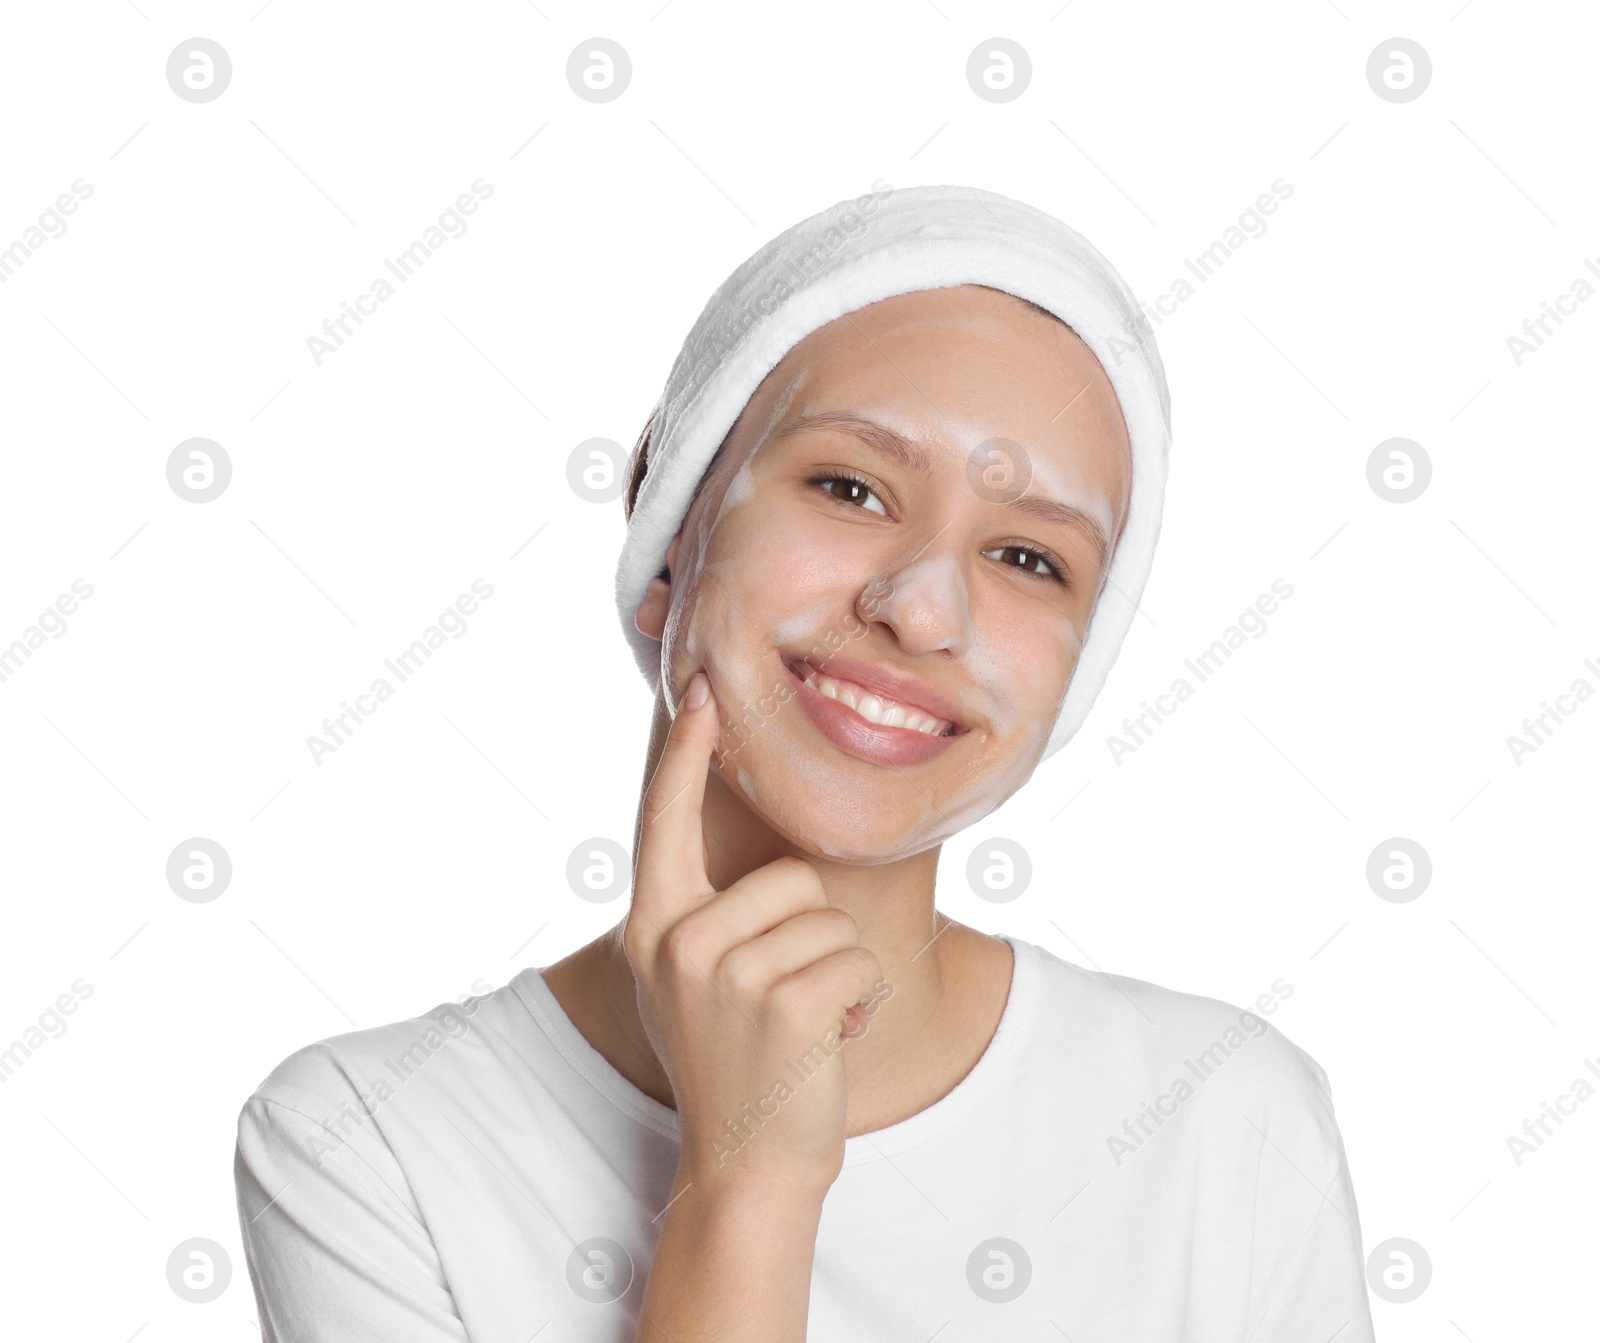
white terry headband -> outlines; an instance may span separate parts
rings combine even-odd
[[[1059,750],[1083,723],[1115,660],[1147,581],[1160,525],[1171,432],[1169,391],[1154,339],[1129,287],[1099,251],[1075,230],[1033,206],[970,186],[927,185],[896,189],[841,202],[786,229],[737,267],[709,299],[673,364],[650,432],[646,473],[637,495],[617,569],[615,592],[623,631],[652,690],[662,676],[662,643],[639,632],[634,618],[650,581],[664,569],[669,546],[717,449],[763,380],[793,346],[819,327],[868,304],[910,291],[980,283],[1035,302],[1066,322],[1098,358],[1114,388],[1129,432],[1133,458],[1129,511],[1088,626],[1087,635],[1044,756]]]

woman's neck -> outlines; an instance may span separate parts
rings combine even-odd
[[[1012,970],[1011,950],[1003,941],[955,922],[934,908],[937,847],[899,862],[878,866],[845,865],[808,856],[820,872],[829,903],[852,914],[860,930],[861,944],[877,955],[886,983],[867,1033],[850,1041],[845,1058],[847,1084],[847,1133],[873,1131],[916,1114],[952,1090],[985,1051],[1006,1004]],[[675,1106],[670,1082],[639,1021],[634,974],[623,952],[622,923],[543,972],[544,979],[581,1034],[632,1084],[664,1105]],[[749,813],[714,774],[708,780],[704,811],[708,875],[718,891],[782,854],[801,852],[764,826],[751,826]]]
[[[893,946],[862,936],[881,962],[890,993],[881,1003],[866,1034],[849,1041],[845,1057],[847,1084],[847,1133],[870,1132],[904,1120],[933,1104],[956,1086],[986,1051],[1005,1007],[1012,974],[1012,953],[1004,942],[937,914],[937,932],[917,947],[905,942]],[[669,1108],[676,1108],[671,1084],[646,1035],[638,1015],[635,981],[622,947],[622,923],[542,972],[543,978],[573,1024],[608,1062],[638,1089]]]

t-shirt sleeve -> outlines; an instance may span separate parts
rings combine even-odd
[[[1291,1078],[1250,1121],[1259,1131],[1260,1155],[1252,1224],[1251,1343],[1374,1343],[1355,1194],[1325,1072],[1307,1055],[1290,1045],[1296,1063]]]
[[[464,1343],[468,1339],[435,1248],[400,1165],[371,1122],[349,1126],[348,1136],[281,1102],[255,1094],[247,1100],[239,1116],[234,1173],[240,1225],[265,1343]]]

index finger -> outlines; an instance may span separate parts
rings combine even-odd
[[[718,709],[705,672],[698,669],[687,686],[684,700],[671,727],[658,764],[644,795],[632,909],[664,931],[694,899],[715,893],[706,872],[702,814],[705,785],[718,725]],[[702,691],[706,698],[696,706],[693,702]]]

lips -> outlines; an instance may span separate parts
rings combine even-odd
[[[942,737],[953,734],[955,725],[913,705],[902,703],[884,695],[875,694],[862,685],[830,675],[793,667],[790,674],[800,678],[816,692],[848,707],[861,717],[880,728],[901,728],[928,736]]]
[[[834,655],[818,665],[785,657],[789,670],[803,681],[816,672],[861,687],[870,694],[928,718],[943,720],[950,725],[949,735],[959,735],[967,730],[960,704],[913,675],[883,664],[855,657]]]
[[[809,664],[783,658],[802,710],[813,726],[839,750],[873,764],[906,767],[920,765],[943,753],[968,729],[950,710],[949,700],[913,678],[877,665],[853,659],[830,658],[821,677]],[[861,709],[890,721],[878,722],[862,713]],[[876,697],[876,703],[862,703],[868,694]]]

